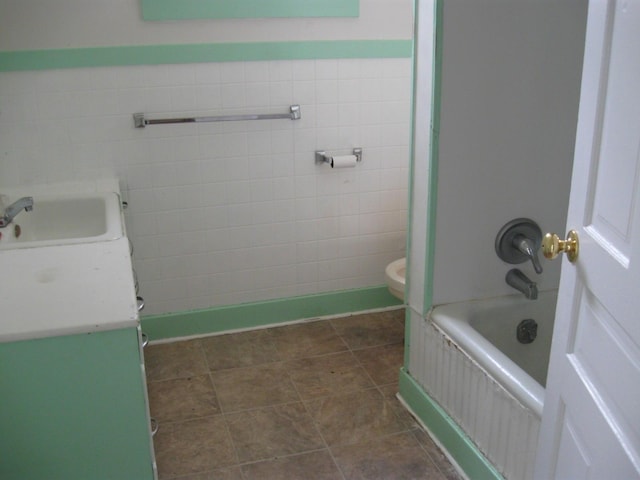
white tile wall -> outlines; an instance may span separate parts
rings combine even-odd
[[[134,262],[149,313],[162,313],[384,284],[384,265],[404,255],[410,132],[411,63],[409,59],[359,59],[256,62],[120,67],[0,73],[0,187],[117,176],[130,205],[127,215],[129,233],[135,246]],[[291,103],[301,104],[302,120],[294,122],[287,120],[151,126],[144,129],[133,129],[133,112],[165,115],[285,112]],[[358,146],[363,147],[364,161],[354,169],[336,170],[314,164],[315,149],[343,154]]]

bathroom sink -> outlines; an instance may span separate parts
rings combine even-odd
[[[89,243],[114,240],[123,237],[123,229],[121,217],[121,203],[119,195],[115,192],[99,193],[41,195],[33,194],[33,210],[29,212],[21,211],[6,228],[0,228],[0,250],[83,243]],[[18,197],[11,196],[8,202],[14,202]]]

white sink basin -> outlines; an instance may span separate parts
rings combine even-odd
[[[21,211],[6,228],[0,228],[0,250],[84,243],[90,243],[114,240],[123,237],[123,229],[121,217],[121,201],[117,193],[109,192],[105,193],[94,193],[43,195],[33,194],[34,204],[31,212]],[[13,195],[4,201],[7,206],[20,198]]]

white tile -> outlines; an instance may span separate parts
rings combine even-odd
[[[381,133],[381,146],[403,146],[408,145],[409,142],[408,125],[403,123],[401,124],[394,124],[388,123]]]
[[[228,214],[227,207],[223,205],[224,206],[209,206],[202,208],[204,209],[197,210],[197,215],[193,220],[193,225],[192,230],[208,229],[217,229],[229,226],[228,225]],[[189,225],[184,225],[185,230],[189,228]]]
[[[212,85],[199,85],[194,88],[197,110],[212,111],[222,108],[222,92],[219,84],[214,84]],[[212,124],[212,127],[219,128],[219,125]]]
[[[315,80],[316,76],[315,74],[316,64],[316,60],[302,60],[294,62],[293,63],[292,67],[293,77],[296,80]]]
[[[221,83],[239,83],[244,82],[245,78],[245,71],[243,62],[228,62],[220,64],[220,79]]]
[[[238,204],[234,205],[230,205],[227,207],[228,217],[228,221],[230,226],[244,226],[252,224],[252,206],[249,204]]]
[[[246,106],[246,102],[244,85],[240,83],[223,84],[220,87],[222,102],[222,107],[226,109],[232,109],[243,108]]]
[[[0,165],[0,181],[31,182],[91,178],[101,175],[118,175],[130,206],[127,215],[129,233],[136,246],[134,261],[144,281],[148,312],[164,312],[364,286],[382,284],[380,269],[388,256],[398,258],[404,254],[409,155],[411,62],[406,59],[344,59],[144,66],[0,74],[0,109],[11,113],[12,123],[0,122],[0,140],[6,152]],[[160,117],[191,112],[205,115],[286,109],[290,103],[301,103],[303,119],[299,121],[234,122],[155,126],[134,130],[131,116],[136,110]],[[334,154],[348,154],[356,143],[364,149],[364,162],[351,170],[335,170],[314,164],[314,150],[323,149]]]
[[[271,105],[271,85],[266,82],[256,83],[246,84],[245,89],[245,103],[247,108],[263,108]]]
[[[225,174],[224,178],[227,180],[243,180],[249,178],[249,163],[247,157],[237,156],[238,157],[224,158],[224,170]]]
[[[306,242],[298,242],[295,244],[296,252],[296,261],[299,263],[315,262],[318,258],[318,248],[317,241],[310,241]]]
[[[356,79],[341,79],[338,83],[338,103],[356,103],[360,101],[360,81]]]
[[[338,102],[338,81],[329,79],[330,80],[316,80],[315,89],[316,103],[319,104],[328,104],[326,103],[334,104]]]
[[[273,200],[274,195],[273,186],[271,179],[265,180],[254,180],[249,182],[251,202],[261,202],[266,201]]]
[[[295,216],[296,220],[308,220],[315,219],[317,216],[316,197],[306,197],[304,198],[297,198],[295,202]]]
[[[290,199],[294,197],[294,179],[291,177],[279,177],[273,179],[274,200]]]
[[[293,71],[292,62],[284,60],[282,61],[273,61],[269,62],[269,81],[274,82],[292,80],[293,78]]]
[[[166,233],[178,233],[182,231],[180,224],[180,217],[181,211],[176,211],[170,212],[165,212],[157,216],[159,217],[156,226],[157,233],[161,234]]]
[[[227,196],[227,200],[230,205],[234,204],[245,203],[250,201],[250,183],[246,179],[241,181],[236,181],[226,182]]]
[[[292,153],[294,150],[294,132],[289,129],[279,129],[277,130],[273,130],[271,134],[272,138],[271,143],[271,152],[274,154],[279,155],[288,153]]]
[[[310,283],[318,281],[318,263],[303,263],[296,266],[296,282],[301,283]]]
[[[301,80],[293,82],[293,101],[297,104],[306,106],[307,105],[316,103],[316,90],[314,81],[306,80]]]
[[[363,78],[360,83],[360,97],[361,101],[366,102],[375,102],[380,101],[384,99],[383,92],[383,88],[389,88],[387,87],[383,87],[382,80],[377,78]],[[390,97],[386,100],[395,100],[394,96],[391,92],[385,96]]]
[[[196,100],[196,91],[194,87],[189,85],[189,86],[170,87],[170,92],[172,109],[178,111],[192,111],[196,109],[198,104]]]
[[[361,67],[361,60],[357,59],[338,59],[337,65],[338,67],[338,78],[343,79],[355,79],[360,77]]]
[[[269,99],[270,105],[280,113],[287,113],[287,107],[294,102],[293,91],[293,81],[280,81],[278,82],[271,82],[269,85]],[[280,122],[287,121],[285,120],[274,120]]]
[[[316,122],[317,126],[322,128],[333,127],[337,126],[339,124],[338,111],[338,104],[334,103],[329,104],[323,104],[317,106],[316,115]]]
[[[358,103],[340,103],[338,106],[338,124],[341,126],[355,126],[359,124],[359,119],[360,115]],[[355,142],[355,139],[352,140]]]
[[[255,82],[267,82],[269,79],[269,70],[270,62],[266,61],[256,61],[254,62],[244,62],[244,68],[245,80],[247,84]]]
[[[321,60],[316,60],[316,78],[321,80],[326,79],[336,79],[338,75],[338,61],[333,59],[323,59]]]
[[[195,80],[197,84],[211,85],[220,83],[221,75],[220,63],[200,63],[195,66]]]
[[[130,228],[132,233],[136,235],[156,235],[158,232],[156,218],[156,213],[142,213],[140,214],[131,214],[127,220],[127,228]]]
[[[227,233],[229,240],[229,249],[248,248],[252,246],[252,235],[251,237],[252,227],[250,226],[246,226],[242,227],[231,228],[227,229]]]
[[[306,175],[302,176],[295,176],[295,195],[297,198],[306,197],[316,197],[316,176],[312,175]]]

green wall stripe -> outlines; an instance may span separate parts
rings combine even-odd
[[[385,286],[334,292],[251,303],[219,307],[208,309],[160,315],[143,316],[141,320],[143,330],[151,340],[155,340],[216,333],[237,329],[253,328],[296,320],[353,312],[398,305],[402,303],[390,294]]]
[[[49,69],[109,66],[143,65],[243,61],[360,58],[410,58],[412,54],[412,40],[364,40],[273,42],[198,44],[97,47],[70,49],[33,50],[15,51],[0,51],[0,71],[40,70]]]
[[[257,18],[280,17],[359,17],[359,0],[218,0],[214,1],[192,0],[142,0],[142,12],[144,20],[174,20],[224,18]]]
[[[471,480],[504,480],[504,478],[478,449],[466,434],[436,402],[428,396],[403,367],[400,371],[399,386],[400,396],[427,427]]]

